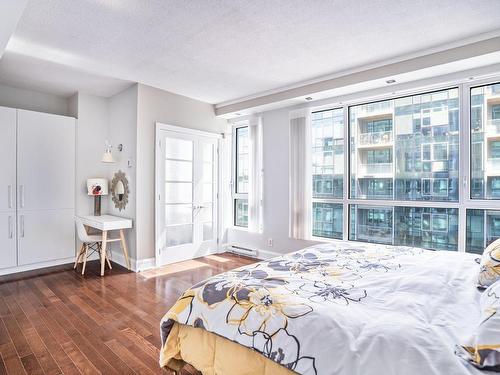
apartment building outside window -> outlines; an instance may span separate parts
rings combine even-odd
[[[400,245],[418,246],[434,249],[456,250],[458,245],[458,210],[435,207],[407,207],[397,207],[392,201],[445,201],[458,202],[459,142],[459,101],[458,88],[444,90],[349,107],[350,143],[350,198],[355,200],[384,201],[384,206],[356,204],[350,207],[350,229],[349,238],[353,240]]]
[[[243,227],[248,227],[248,202],[249,180],[249,130],[248,126],[237,126],[234,130],[234,166],[233,171],[234,175],[233,182],[233,221],[234,226]]]
[[[344,129],[343,108],[311,113],[312,167],[312,236],[342,239],[343,235],[343,208],[342,204],[343,194],[344,164]]]

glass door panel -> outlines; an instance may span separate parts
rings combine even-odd
[[[214,187],[216,186],[215,173],[215,145],[212,143],[201,142],[202,152],[202,158],[201,162],[202,166],[201,187],[201,203],[197,218],[202,224],[201,231],[202,231],[201,235],[202,241],[212,240],[214,237],[214,231],[215,227],[213,221],[214,217],[216,216],[214,211],[215,207],[213,203],[215,200],[215,191]]]
[[[193,172],[194,142],[191,140],[172,138],[165,138],[165,174],[164,178],[165,182],[165,224],[166,246],[169,247],[193,243],[194,236],[193,213]]]

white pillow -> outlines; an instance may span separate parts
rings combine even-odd
[[[500,239],[497,239],[488,246],[486,248],[483,253],[481,260],[480,267],[480,271],[478,277],[478,286],[485,288],[491,285],[500,279]]]
[[[497,281],[483,292],[480,302],[481,314],[481,319],[475,335],[471,339],[469,343],[458,348],[457,354],[479,368],[493,371],[500,372],[500,281]]]

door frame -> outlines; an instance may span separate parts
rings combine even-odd
[[[159,235],[162,231],[160,227],[160,216],[162,211],[159,204],[161,191],[163,191],[162,183],[159,178],[161,165],[162,152],[161,147],[161,134],[165,131],[186,135],[208,137],[217,140],[216,161],[217,178],[216,201],[217,212],[215,225],[216,227],[216,239],[217,247],[213,253],[219,252],[221,248],[221,222],[222,208],[220,203],[221,189],[221,172],[220,153],[222,134],[203,131],[179,126],[171,125],[159,122],[155,122],[155,194],[154,198],[155,216],[155,259],[156,267],[160,267],[160,257],[161,243]]]

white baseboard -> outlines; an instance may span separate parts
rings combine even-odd
[[[133,258],[129,257],[130,264],[131,270],[135,272],[139,272],[147,270],[156,267],[156,258],[149,258],[137,260]],[[125,259],[122,251],[118,250],[119,251],[111,251],[111,260],[116,263],[126,268],[127,267]]]

